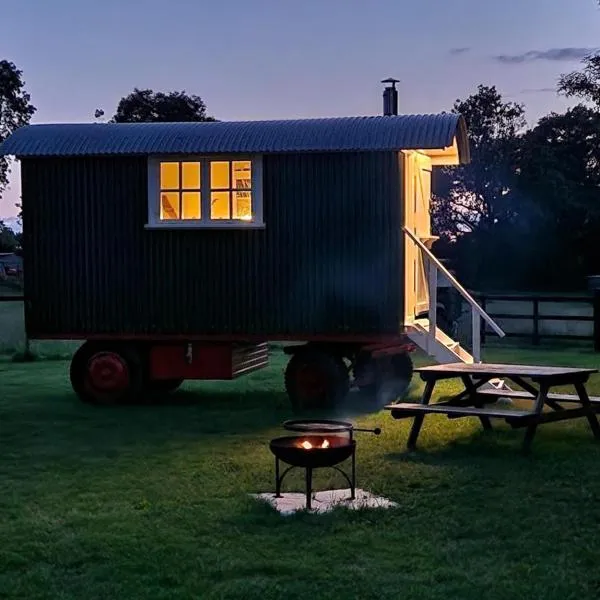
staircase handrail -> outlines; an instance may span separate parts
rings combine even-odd
[[[431,251],[416,235],[407,228],[403,227],[404,231],[410,238],[421,250],[437,268],[450,282],[453,286],[470,305],[475,312],[486,322],[499,337],[505,337],[505,333],[499,326],[485,311],[478,303]]]

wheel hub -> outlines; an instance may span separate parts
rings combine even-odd
[[[118,354],[110,352],[103,352],[95,355],[91,358],[88,364],[88,381],[93,388],[104,391],[120,391],[126,389],[129,384],[129,372],[126,362]]]

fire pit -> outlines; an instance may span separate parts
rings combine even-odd
[[[356,462],[355,458],[356,442],[353,438],[353,431],[371,432],[378,435],[382,432],[380,428],[368,429],[356,428],[349,422],[330,420],[291,420],[283,423],[284,429],[303,433],[300,435],[286,436],[273,439],[270,443],[270,450],[275,456],[276,498],[281,497],[281,486],[284,478],[289,471],[295,468],[304,468],[306,480],[306,508],[311,510],[312,480],[313,470],[317,468],[332,468],[339,472],[348,482],[351,492],[351,499],[355,500],[356,480]],[[351,457],[351,477],[337,465]],[[280,461],[290,465],[280,474]]]

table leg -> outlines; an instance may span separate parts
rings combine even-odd
[[[461,378],[465,387],[469,394],[469,397],[471,401],[476,408],[482,408],[484,404],[478,397],[477,392],[477,388],[469,375],[465,375],[460,377]],[[480,416],[479,418],[484,430],[492,430],[493,428],[489,417],[485,416]]]
[[[476,384],[469,376],[469,380],[472,386],[472,390],[466,388],[458,394],[452,397],[448,401],[448,405],[459,406],[469,406],[470,398],[473,390],[477,390],[494,377],[488,376],[483,376],[478,378]]]
[[[526,391],[533,395],[536,399],[539,391],[535,386],[525,381],[521,377],[515,376],[511,376],[510,379],[516,384],[522,387]],[[547,397],[545,403],[551,408],[556,411],[565,410],[562,406],[555,401]]]
[[[419,414],[414,417],[413,425],[412,425],[407,444],[408,449],[413,450],[416,448],[416,444],[423,422],[425,415]],[[424,392],[421,400],[421,404],[425,405],[429,404],[430,399],[431,399],[436,382],[435,380],[431,380],[426,383]]]
[[[598,421],[596,413],[593,406],[590,401],[587,391],[583,383],[579,382],[574,385],[582,405],[586,410],[586,416],[587,418],[595,438],[600,440],[600,425]]]
[[[542,383],[538,392],[534,409],[535,414],[540,416],[547,400],[547,396],[549,388],[548,384]],[[527,427],[523,444],[523,453],[528,454],[530,451],[532,442],[536,432],[538,424],[538,422],[534,421]]]

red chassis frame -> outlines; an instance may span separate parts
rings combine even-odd
[[[113,343],[117,345],[132,344],[144,348],[148,361],[148,376],[153,380],[185,379],[202,380],[228,380],[267,366],[268,362],[267,344],[264,337],[220,335],[204,336],[169,335],[104,335],[66,334],[34,335],[29,339],[85,340],[89,342]],[[339,336],[329,335],[304,337],[300,336],[279,336],[268,341],[277,342],[301,342],[285,347],[286,354],[293,354],[306,346],[323,348],[342,355],[352,354],[359,350],[375,358],[413,352],[417,347],[403,334],[375,336],[363,336],[355,335]]]

